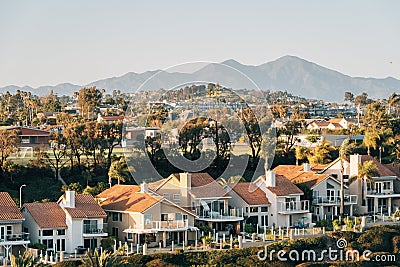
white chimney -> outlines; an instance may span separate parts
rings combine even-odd
[[[75,191],[71,191],[67,190],[69,191],[65,191],[65,199],[66,203],[65,207],[74,208],[75,208]]]
[[[180,173],[180,186],[183,190],[184,189],[190,190],[191,188],[191,173],[185,172],[184,173]]]
[[[358,176],[358,166],[361,162],[361,155],[357,154],[353,155],[350,155],[350,171],[349,176],[350,178],[356,176]]]
[[[266,177],[265,179],[266,183],[266,187],[276,187],[276,172],[272,171],[266,171]]]
[[[311,170],[311,164],[307,163],[304,163],[303,167],[303,171],[306,172],[310,172]]]
[[[147,183],[143,181],[140,185],[141,193],[148,193],[148,185]]]

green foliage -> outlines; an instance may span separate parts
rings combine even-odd
[[[115,253],[112,253],[108,251],[103,251],[100,255],[99,253],[97,249],[96,249],[93,254],[87,254],[81,259],[83,267],[115,267],[122,266],[121,260],[119,256]]]
[[[37,261],[30,252],[26,251],[22,254],[23,255],[17,257],[12,254],[10,256],[11,266],[14,267],[34,267],[39,266],[37,263]]]
[[[248,233],[254,233],[255,231],[255,227],[251,224],[246,224],[244,228],[245,232]]]
[[[354,224],[354,220],[349,218],[346,218],[343,220],[346,227],[346,230],[349,231],[353,230]]]
[[[32,243],[28,244],[28,246],[29,248],[38,249],[45,251],[46,250],[46,246],[44,244],[38,243]]]
[[[104,250],[112,251],[114,247],[115,237],[110,236],[106,238],[103,238],[101,241],[101,246],[102,246]]]
[[[333,230],[333,221],[329,220],[321,220],[316,222],[316,227],[325,227],[326,230],[329,231]]]
[[[68,191],[75,191],[77,193],[82,193],[83,191],[82,185],[78,182],[74,182],[76,183],[71,183],[68,185],[64,185],[61,187],[61,191],[63,192]]]
[[[392,240],[394,236],[400,235],[399,231],[395,229],[383,226],[378,226],[372,228],[368,230],[360,236],[357,240],[362,249],[368,249],[374,252],[389,252],[393,251],[393,242]]]

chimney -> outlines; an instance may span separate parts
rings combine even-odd
[[[183,189],[190,190],[191,188],[191,173],[185,172],[184,173],[180,173],[180,187]]]
[[[358,166],[361,162],[361,155],[357,154],[353,155],[350,155],[350,171],[349,176],[350,178],[356,176],[358,176]]]
[[[140,192],[143,193],[148,193],[148,185],[147,183],[143,181],[140,185]]]
[[[266,180],[265,178],[266,183],[266,187],[276,187],[276,172],[272,171],[266,171]]]
[[[66,202],[65,207],[74,208],[75,208],[75,191],[71,191],[67,190],[69,191],[65,191],[65,200]]]
[[[306,172],[310,172],[311,170],[311,164],[307,163],[304,163],[303,167],[303,171]]]

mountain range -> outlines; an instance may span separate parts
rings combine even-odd
[[[33,88],[28,86],[20,87],[12,85],[0,88],[0,92],[8,92],[13,93],[17,90],[29,91],[38,95],[44,95],[52,90],[59,95],[71,95],[82,87],[93,86],[110,92],[115,89],[125,92],[135,92],[140,86],[140,90],[156,90],[160,88],[168,89],[192,81],[199,81],[219,83],[224,86],[236,89],[253,89],[258,88],[271,91],[280,90],[311,99],[319,99],[331,102],[342,102],[346,91],[351,91],[355,96],[365,91],[371,98],[378,99],[388,98],[393,92],[400,93],[400,80],[390,77],[382,79],[374,78],[352,77],[308,61],[295,56],[284,56],[274,61],[268,62],[258,66],[244,65],[232,59],[225,61],[220,64],[214,63],[206,64],[201,68],[189,73],[185,72],[149,71],[142,73],[129,72],[122,76],[103,79],[84,85],[77,85],[69,83],[64,83],[53,86],[44,86]],[[148,82],[141,86],[146,81]]]

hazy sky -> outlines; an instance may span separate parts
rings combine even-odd
[[[0,87],[12,84],[21,86],[28,85],[35,87],[42,85],[53,85],[64,82],[82,85],[98,79],[122,75],[130,71],[139,72],[163,68],[189,61],[211,61],[218,62],[233,58],[244,64],[256,65],[271,61],[285,55],[295,55],[352,76],[385,77],[392,76],[400,79],[400,1],[249,1],[238,3],[231,1],[96,1],[71,0],[65,1],[47,0],[26,1],[4,0],[0,3]]]

